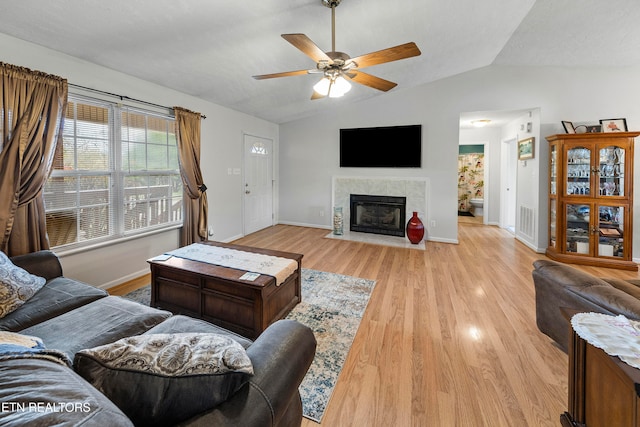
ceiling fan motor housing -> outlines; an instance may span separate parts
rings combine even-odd
[[[325,54],[330,58],[332,62],[324,60],[320,60],[317,64],[317,68],[323,70],[331,68],[342,68],[347,62],[350,58],[350,56],[344,52],[330,51]]]
[[[341,0],[322,0],[323,5],[330,8],[337,7],[341,2]]]

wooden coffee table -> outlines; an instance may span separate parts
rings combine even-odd
[[[162,261],[152,259],[148,261],[151,269],[151,306],[168,310],[175,314],[182,314],[208,321],[252,339],[254,339],[272,323],[285,317],[301,300],[301,262],[304,255],[300,254],[208,241],[202,243],[210,245],[292,259],[298,263],[297,270],[278,286],[274,277],[263,274],[253,281],[239,279],[246,271],[175,257]]]

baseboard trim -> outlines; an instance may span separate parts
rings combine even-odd
[[[453,244],[459,244],[459,240],[457,239],[448,239],[440,238],[434,237],[436,238],[428,237],[427,236],[427,241],[442,243]]]
[[[286,221],[278,221],[277,224],[286,225],[297,226],[304,227],[321,229],[332,230],[332,227],[330,226],[314,224],[302,223]]]
[[[151,276],[150,271],[120,284],[110,287],[106,288],[107,292],[111,295],[116,295],[121,296],[126,294],[141,287],[151,283]]]
[[[301,223],[295,222],[283,221],[279,221],[277,224],[296,226],[304,227],[321,229],[332,230],[332,226],[328,226],[313,224]],[[459,244],[459,239],[448,239],[444,238],[432,237],[427,236],[426,241],[429,241],[441,243],[455,244]]]
[[[225,243],[229,243],[236,240],[241,238],[245,236],[246,235],[240,234],[239,235],[233,236],[229,238],[222,240],[220,240],[220,242]]]
[[[517,235],[514,238],[526,246],[530,249],[537,253],[545,253],[546,249],[542,249],[535,246],[535,245],[528,241]]]

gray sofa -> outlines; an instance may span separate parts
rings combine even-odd
[[[0,425],[47,426],[51,425],[122,426],[145,425],[145,407],[130,405],[124,410],[116,405],[78,374],[83,372],[77,354],[80,350],[100,346],[128,337],[153,334],[198,333],[215,333],[231,338],[245,349],[253,367],[253,375],[222,403],[178,422],[171,421],[170,425],[201,426],[300,426],[302,417],[302,406],[298,388],[315,355],[316,340],[310,329],[296,321],[282,320],[271,325],[256,340],[252,341],[209,323],[145,306],[120,297],[110,296],[102,290],[64,277],[58,257],[49,250],[15,257],[10,261],[31,273],[46,279],[46,284],[19,308],[0,319],[0,331],[9,331],[40,338],[47,349],[74,362],[72,367],[59,363],[48,354],[0,356],[0,402],[3,406],[0,412]],[[171,390],[154,390],[158,396],[157,407],[167,407],[176,403],[163,400]],[[189,388],[182,398],[196,401],[202,391]],[[126,387],[140,387],[135,381]]]
[[[549,260],[538,260],[533,263],[534,269],[532,273],[535,288],[536,310],[536,321],[539,330],[554,340],[563,351],[567,352],[570,328],[569,322],[560,309],[565,308],[580,312],[591,312],[615,315],[622,315],[633,320],[640,320],[640,280],[623,280],[615,278],[600,278],[570,266]]]

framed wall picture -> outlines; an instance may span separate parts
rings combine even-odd
[[[627,124],[625,118],[618,118],[616,119],[602,119],[599,121],[602,127],[602,132],[627,132]]]
[[[568,121],[562,121],[562,123],[566,133],[569,134],[575,134],[576,132],[575,128],[572,122]]]
[[[532,137],[518,141],[518,160],[528,160],[534,158],[534,147],[535,137]]]

